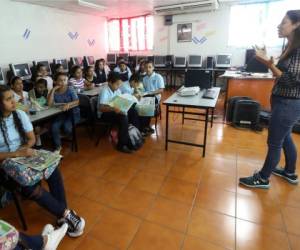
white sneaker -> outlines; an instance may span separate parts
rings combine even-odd
[[[68,227],[68,226],[65,222],[59,229],[55,230],[48,235],[47,236],[47,242],[44,248],[44,250],[56,250],[59,244],[65,235],[67,231]]]
[[[43,229],[43,230],[41,234],[42,236],[46,236],[53,232],[55,229],[51,224],[47,224]]]

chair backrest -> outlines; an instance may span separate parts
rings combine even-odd
[[[98,102],[98,97],[96,96],[94,97],[93,97],[90,99],[92,112],[95,119],[97,119],[98,115],[97,117]]]
[[[78,94],[79,100],[79,104],[81,116],[91,121],[94,119],[93,111],[90,98],[87,96],[82,94]]]

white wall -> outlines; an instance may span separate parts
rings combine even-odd
[[[219,53],[232,53],[232,66],[239,66],[244,65],[245,57],[245,48],[238,48],[228,47],[229,28],[230,16],[230,6],[223,4],[220,9],[214,12],[206,12],[191,14],[173,15],[173,25],[169,26],[164,25],[164,16],[155,16],[154,21],[155,37],[153,53],[159,55],[171,54],[172,55],[185,56],[192,54],[201,55],[205,57],[209,55],[215,55]],[[207,40],[201,44],[196,44],[193,42],[177,42],[177,24],[181,23],[192,23],[192,37],[196,37],[199,39],[206,36]],[[278,55],[280,52],[274,49],[269,51],[271,55]]]
[[[107,44],[105,25],[106,20],[105,18],[76,13],[45,7],[23,3],[8,1],[10,0],[0,0],[0,66],[6,71],[9,63],[24,62],[32,63],[33,60],[45,59],[52,60],[55,58],[69,58],[72,56],[84,56],[92,55],[96,58],[106,56]],[[73,40],[68,35],[69,32],[78,33],[78,38]],[[26,28],[31,31],[28,39],[23,38]],[[87,39],[91,41],[95,40],[94,45],[90,46]]]

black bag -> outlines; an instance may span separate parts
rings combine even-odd
[[[254,130],[262,130],[259,126],[259,121],[260,105],[257,101],[251,100],[247,100],[243,99],[245,100],[239,100],[235,102],[233,114],[232,122],[234,126],[250,128]]]
[[[233,120],[233,114],[235,106],[237,101],[242,100],[253,100],[249,97],[243,96],[237,96],[230,98],[228,101],[228,105],[226,115],[226,121],[228,122],[232,122]]]
[[[134,150],[137,150],[141,148],[144,143],[144,140],[140,132],[136,127],[131,124],[129,124],[128,130],[130,142],[130,148]]]

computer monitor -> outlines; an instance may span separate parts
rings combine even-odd
[[[1,66],[0,68],[0,84],[4,84],[4,77],[3,72]]]
[[[216,67],[219,68],[227,68],[231,67],[231,54],[218,54],[216,57]]]
[[[181,67],[179,68],[183,67],[182,68],[186,67],[186,57],[182,57],[176,56],[174,58],[174,67]]]
[[[61,64],[63,66],[64,72],[68,72],[69,69],[68,64],[68,63],[67,59],[54,59],[53,61],[54,65],[59,64]]]
[[[129,53],[119,53],[118,56],[117,61],[121,60],[122,59],[126,62],[128,62],[129,57]]]
[[[250,49],[246,50],[245,64],[245,68],[246,72],[259,73],[268,73],[268,67],[266,66],[262,63],[258,61],[255,57],[255,50],[253,49]]]
[[[188,67],[202,67],[202,57],[199,55],[189,55],[188,58]]]
[[[89,66],[93,66],[95,63],[94,57],[92,56],[84,56],[83,60],[84,64],[85,67]]]
[[[37,67],[38,64],[41,64],[46,67],[46,68],[50,76],[51,74],[51,68],[49,62],[50,61],[44,60],[42,61],[33,61],[33,66],[36,67]]]
[[[137,62],[137,56],[129,56],[128,60],[128,64],[132,66],[136,66]]]
[[[147,56],[147,61],[150,61],[154,63],[154,56]]]
[[[77,65],[81,67],[83,67],[83,58],[81,57],[72,57],[70,58],[72,65],[72,66]]]
[[[195,70],[189,69],[191,70],[187,70],[185,74],[185,81],[184,86],[187,87],[193,87],[197,86],[201,88],[199,89],[207,89],[212,87],[212,71],[208,70]]]
[[[20,64],[11,64],[9,65],[12,72],[14,76],[18,76],[19,77],[23,80],[27,80],[31,78],[32,76],[30,68],[28,63],[22,63]]]
[[[107,54],[107,63],[110,64],[116,64],[116,54],[109,53],[111,54]]]
[[[154,67],[166,67],[166,56],[154,56]]]

